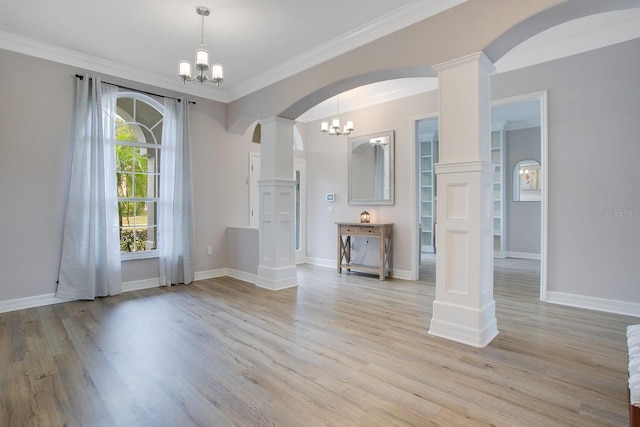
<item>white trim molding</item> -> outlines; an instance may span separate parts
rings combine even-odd
[[[230,269],[224,268],[208,270],[203,271],[195,272],[194,276],[194,280],[203,280],[215,278],[223,277],[228,275],[228,270]]]
[[[337,261],[334,259],[326,259],[310,257],[306,257],[304,261],[308,264],[324,267],[333,268],[337,268]]]
[[[68,302],[75,301],[75,299],[57,298],[54,293],[46,294],[0,301],[0,313],[4,313],[18,310],[34,308]],[[159,287],[159,277],[133,281],[122,282],[122,292],[128,292]],[[203,271],[195,273],[195,280],[203,280],[213,278],[228,276],[243,280],[247,279],[233,275],[233,271],[224,268],[213,270]]]
[[[393,279],[409,280],[413,280],[412,275],[410,270],[405,270],[393,269]]]
[[[229,92],[229,100],[233,101],[324,62],[416,23],[422,21],[463,3],[468,0],[417,0],[406,5],[389,14],[355,29],[335,39],[331,40],[305,52],[300,55],[273,68],[266,70],[261,74],[238,85]]]
[[[0,301],[0,313],[4,313],[18,310],[27,309],[73,301],[75,300],[71,299],[59,298],[55,297],[55,292],[50,294],[46,294],[3,301]]]
[[[516,251],[507,251],[506,253],[506,257],[509,258],[527,259],[534,260],[541,260],[541,255],[536,253],[514,252]]]
[[[547,291],[547,297],[546,302],[554,304],[599,311],[623,315],[636,317],[640,318],[640,303],[637,303],[586,296],[552,291]]]
[[[227,269],[227,273],[226,276],[239,280],[247,282],[255,285],[257,281],[257,274],[249,273],[238,270],[232,269]]]
[[[154,86],[178,92],[222,102],[231,102],[222,92],[216,89],[215,85],[207,86],[203,85],[191,86],[183,84],[181,80],[173,76],[168,76],[155,72],[151,72],[86,54],[30,39],[6,32],[0,31],[0,49],[2,49],[71,66],[137,82],[142,82]]]

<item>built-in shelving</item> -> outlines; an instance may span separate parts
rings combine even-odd
[[[505,237],[505,190],[504,185],[505,181],[504,168],[505,161],[504,138],[504,129],[491,131],[491,160],[495,165],[495,171],[493,177],[493,224],[494,246],[494,256],[503,258],[506,256]]]
[[[422,121],[418,122],[419,151],[420,171],[420,229],[421,250],[424,252],[435,252],[435,234],[436,192],[436,180],[435,176],[434,165],[437,161],[438,146],[437,119],[430,119],[431,122],[435,121],[435,123],[430,123],[429,130],[420,128]]]

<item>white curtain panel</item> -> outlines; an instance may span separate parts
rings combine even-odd
[[[158,241],[160,286],[168,286],[175,284],[190,284],[194,278],[195,253],[194,244],[194,225],[192,185],[191,155],[189,131],[189,118],[188,103],[184,97],[180,101],[173,99],[165,98],[160,171],[162,178],[158,211]]]
[[[85,75],[83,79],[77,79],[75,129],[70,187],[64,226],[62,252],[56,296],[60,298],[83,299],[90,300],[100,296],[114,295],[121,292],[121,269],[118,222],[114,144],[116,123],[115,116],[118,86],[101,83],[98,77]]]

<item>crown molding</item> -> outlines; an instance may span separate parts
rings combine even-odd
[[[184,85],[179,79],[129,66],[12,34],[0,31],[0,48],[39,58],[158,87],[173,91],[226,103],[233,101],[335,57],[451,8],[466,2],[468,0],[416,0],[408,5],[339,37],[312,49],[290,60],[264,72],[259,76],[230,89],[204,85]]]
[[[248,80],[229,91],[229,97],[231,101],[235,100],[338,56],[378,39],[464,3],[469,0],[417,0],[389,14],[355,29],[341,36],[316,47],[294,58],[264,72],[259,76]]]
[[[213,85],[184,85],[178,77],[172,78],[158,73],[150,72],[115,62],[84,54],[71,50],[33,40],[10,33],[0,31],[0,49],[6,50],[79,68],[157,87],[184,94],[196,96],[222,102],[230,102],[225,94]]]

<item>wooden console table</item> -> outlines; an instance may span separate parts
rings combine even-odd
[[[342,273],[343,268],[348,271],[353,270],[371,273],[378,274],[380,280],[385,280],[386,276],[392,277],[393,267],[393,250],[392,246],[393,228],[393,223],[380,224],[358,223],[337,223],[338,248],[337,261],[337,267],[338,273]],[[352,263],[351,254],[351,236],[368,237],[374,237],[378,239],[379,243],[379,266],[370,266]]]

